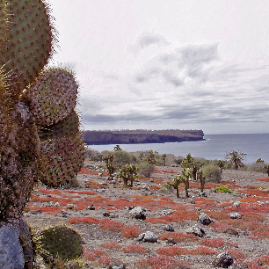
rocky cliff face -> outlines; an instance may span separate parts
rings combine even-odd
[[[204,132],[201,130],[144,130],[123,130],[119,131],[82,131],[84,140],[87,145],[112,144],[125,144],[148,143],[156,143],[173,142],[192,141],[196,141],[203,140]]]

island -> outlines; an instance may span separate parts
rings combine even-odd
[[[181,130],[177,129],[159,130],[143,130],[137,129],[139,130],[105,130],[93,131],[85,130],[87,131],[82,131],[82,135],[84,140],[87,145],[115,144],[126,144],[149,143],[159,143],[172,142],[193,141],[197,141],[204,140],[204,134],[202,130]]]

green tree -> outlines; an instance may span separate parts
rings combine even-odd
[[[231,162],[234,166],[236,170],[240,167],[243,167],[244,166],[242,161],[244,160],[244,157],[246,154],[239,151],[232,150],[234,151],[231,152],[226,154],[226,159]]]

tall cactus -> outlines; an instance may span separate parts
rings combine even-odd
[[[15,219],[22,219],[23,209],[29,198],[35,182],[39,180],[48,185],[55,187],[68,183],[76,174],[82,166],[85,154],[84,144],[81,138],[79,126],[79,117],[75,111],[78,89],[78,84],[75,79],[72,72],[62,68],[45,68],[54,50],[54,46],[57,41],[56,32],[53,26],[49,5],[43,0],[0,0],[0,228],[2,223],[10,222]],[[32,268],[31,259],[26,263],[28,268]]]

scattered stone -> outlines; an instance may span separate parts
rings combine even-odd
[[[110,214],[110,218],[119,218],[119,215],[117,214]]]
[[[240,201],[237,201],[233,203],[234,208],[235,207],[239,207],[241,203]]]
[[[172,225],[166,225],[165,228],[165,230],[170,232],[174,232],[174,229]]]
[[[97,189],[96,192],[100,193],[105,192],[105,189]]]
[[[40,210],[36,210],[30,211],[32,215],[33,213],[34,215],[42,213],[42,210],[38,209]]]
[[[173,245],[177,244],[177,241],[176,240],[172,238],[168,238],[167,240],[167,244],[173,244]]]
[[[110,183],[115,185],[116,184],[116,180],[112,180]]]
[[[150,231],[146,231],[146,232],[144,236],[143,241],[148,242],[153,242],[151,243],[157,242],[157,237],[154,233]]]
[[[98,173],[99,178],[100,177],[104,176],[103,175],[102,171],[101,173]]]
[[[213,187],[210,191],[214,193],[216,193],[216,189],[214,188]]]
[[[203,197],[207,197],[206,193],[204,191],[200,193],[200,196]]]
[[[235,230],[231,228],[228,228],[223,232],[231,235],[236,235],[237,237],[238,233],[236,230]]]
[[[61,212],[63,217],[67,217],[67,213],[68,215],[67,211],[63,209]]]
[[[163,210],[163,214],[166,215],[170,215],[176,210],[170,209],[166,209],[168,210]]]
[[[227,268],[231,265],[233,264],[233,259],[231,255],[227,252],[222,252],[224,253],[220,253],[213,262],[212,265],[215,267]]]
[[[53,205],[53,201],[50,201],[47,206],[48,207],[52,207]]]
[[[142,241],[144,239],[145,233],[143,233],[138,236],[138,241]]]
[[[194,198],[191,198],[190,202],[192,203],[190,204],[195,204],[196,203]]]
[[[95,209],[94,205],[89,205],[91,206],[87,206],[86,209],[89,210],[95,210]]]
[[[196,224],[194,226],[186,230],[186,233],[192,233],[197,236],[202,237],[205,235],[205,231],[200,227]]]
[[[22,247],[20,243],[19,237],[15,230],[10,227],[6,226],[4,226],[0,228],[0,268],[3,269],[23,269],[25,264],[24,256]]]
[[[150,182],[154,182],[154,179],[152,178],[151,177]]]
[[[110,213],[108,212],[104,212],[103,215],[105,217],[110,217]]]
[[[233,219],[240,219],[243,217],[237,212],[231,212],[230,214],[230,218]]]
[[[132,218],[145,220],[146,218],[145,214],[144,213],[146,210],[140,206],[136,207],[129,211],[129,215],[130,214]]]
[[[76,206],[74,204],[67,204],[67,209],[72,209]]]
[[[202,214],[201,212],[198,218],[198,220],[201,224],[205,225],[208,225],[212,222],[214,221],[206,214],[202,212]]]
[[[53,205],[56,207],[60,207],[61,206],[59,202],[57,202]]]
[[[120,262],[111,262],[109,266],[109,269],[125,269],[126,268],[124,264]]]
[[[142,185],[141,183],[141,188],[144,190],[150,190],[147,184],[143,183]]]

